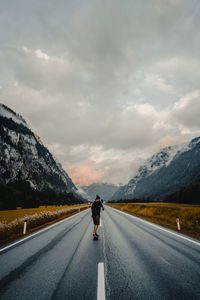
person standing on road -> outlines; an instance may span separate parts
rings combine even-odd
[[[101,207],[103,211],[104,209],[104,207],[101,201],[100,200],[100,196],[98,195],[97,194],[96,199],[93,203],[91,207],[93,221],[94,223],[94,227],[93,236],[98,236],[97,231],[99,225],[100,219],[100,215]]]

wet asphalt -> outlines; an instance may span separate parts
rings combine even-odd
[[[93,227],[91,214],[89,209],[67,219],[46,230],[42,231],[26,240],[15,245],[11,244],[8,249],[0,248],[0,299],[18,300],[37,299],[65,299],[74,300],[82,299],[89,300],[97,299],[98,283],[98,266],[99,262],[104,262],[105,299],[116,300],[141,299],[200,299],[200,242],[191,238],[183,239],[181,235],[175,236],[172,231],[164,231],[160,226],[153,226],[149,223],[120,212],[106,206],[105,211],[101,213],[102,226],[98,228],[99,241],[94,241],[92,235]]]

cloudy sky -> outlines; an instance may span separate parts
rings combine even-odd
[[[46,0],[0,0],[0,102],[5,104],[24,117],[27,122],[62,164],[75,183],[89,184],[95,182],[127,183],[143,160],[162,147],[186,141],[200,134],[200,0]]]

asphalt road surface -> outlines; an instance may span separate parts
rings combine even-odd
[[[116,300],[141,299],[189,299],[200,299],[200,241],[184,236],[105,206],[105,211],[101,213],[101,226],[99,230],[99,241],[93,241],[92,235],[93,227],[91,214],[89,209],[27,237],[0,249],[0,299],[17,300],[48,299],[91,300],[96,299],[100,300],[109,299]]]

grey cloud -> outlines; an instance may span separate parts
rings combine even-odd
[[[172,114],[172,119],[176,122],[187,128],[192,131],[192,130],[196,129],[200,130],[200,120],[199,116],[200,106],[200,90],[196,90],[188,94],[184,96],[186,97],[181,98],[174,106]]]
[[[186,137],[181,128],[185,128],[192,133],[199,128],[198,107],[198,98],[187,97],[188,93],[199,88],[200,69],[199,50],[200,43],[199,36],[199,1],[173,0],[153,0],[143,3],[139,0],[133,1],[114,0],[106,1],[95,0],[91,1],[63,1],[44,0],[45,1],[14,1],[12,5],[8,1],[1,4],[0,35],[3,46],[0,50],[1,65],[0,84],[0,93],[1,101],[20,113],[48,145],[65,166],[90,163],[95,152],[103,157],[101,161],[97,159],[92,162],[103,169],[108,165],[106,179],[117,177],[120,182],[120,169],[127,169],[128,176],[124,175],[122,182],[136,169],[135,157],[146,156],[156,147],[161,139],[166,136],[177,136]],[[121,159],[127,154],[129,158],[125,160]],[[112,155],[117,156],[112,161]]]

